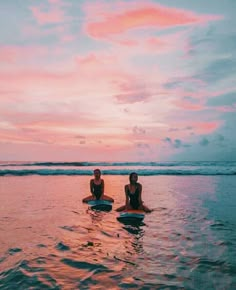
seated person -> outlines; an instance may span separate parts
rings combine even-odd
[[[106,200],[112,202],[114,202],[114,199],[104,194],[104,181],[101,177],[101,173],[100,169],[95,169],[94,172],[94,178],[90,180],[90,189],[91,195],[86,197],[81,201],[86,202],[87,202],[91,200]]]
[[[132,172],[129,177],[130,183],[125,185],[125,191],[126,201],[125,205],[122,206],[116,209],[117,211],[132,210],[143,210],[146,212],[151,212],[151,210],[146,206],[143,203],[141,195],[142,193],[142,185],[136,181],[139,179],[137,173],[133,172]]]

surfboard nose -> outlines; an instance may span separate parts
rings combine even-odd
[[[106,200],[92,200],[88,201],[88,204],[92,210],[109,211],[112,209],[112,203]]]
[[[129,223],[138,223],[142,222],[145,216],[145,213],[143,211],[139,210],[130,210],[122,212],[121,212],[117,218],[118,221],[126,224]]]

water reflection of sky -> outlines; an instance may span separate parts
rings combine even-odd
[[[1,179],[0,196],[1,207],[0,222],[0,240],[2,246],[0,252],[0,267],[13,270],[24,260],[23,268],[24,278],[28,280],[32,272],[45,283],[47,274],[52,284],[57,282],[72,288],[99,283],[103,285],[120,285],[120,287],[162,287],[163,285],[189,289],[213,289],[213,282],[225,288],[233,283],[233,276],[235,249],[235,229],[232,225],[234,215],[230,211],[234,202],[235,182],[233,178],[204,176],[140,176],[139,180],[143,186],[143,201],[150,207],[155,209],[151,214],[147,214],[142,225],[126,225],[119,223],[116,219],[118,213],[114,209],[125,202],[124,184],[128,182],[128,176],[104,176],[106,192],[116,199],[111,212],[97,212],[89,210],[88,205],[81,203],[82,198],[88,194],[89,176],[60,176],[54,177],[28,176],[26,177],[6,177]],[[227,271],[228,278],[224,277]]]

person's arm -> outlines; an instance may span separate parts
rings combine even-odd
[[[138,185],[139,189],[139,204],[142,205],[143,204],[142,197],[142,185],[140,184]]]
[[[128,185],[125,185],[125,194],[126,198],[125,207],[126,211],[129,207],[129,202],[128,189]]]
[[[94,193],[93,180],[92,178],[90,181],[90,191],[92,195],[93,198],[95,198]]]
[[[103,178],[101,181],[101,197],[105,196],[104,195],[104,192],[105,186]]]

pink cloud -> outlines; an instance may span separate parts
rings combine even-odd
[[[60,82],[60,80],[62,80],[66,82],[69,77],[70,79],[70,74],[66,73],[55,73],[47,71],[41,70],[20,70],[16,69],[6,73],[0,72],[0,81],[1,83],[12,84],[11,88],[27,88],[31,89],[35,86],[39,89],[43,84],[45,85],[50,83],[51,85],[55,87],[56,83]],[[11,79],[14,79],[14,82],[11,81]]]
[[[143,36],[127,33],[122,34],[115,37],[111,37],[107,40],[113,44],[122,46],[122,52],[127,54],[123,57],[132,57],[135,53],[135,55],[142,54],[153,54],[167,54],[175,52],[180,50],[182,51],[184,47],[188,37],[186,32],[180,31],[182,32],[177,32],[163,35],[159,36],[148,36],[143,35]],[[135,51],[133,50],[135,47]],[[127,48],[127,50],[124,49]]]
[[[24,112],[24,114],[20,113],[22,114],[17,114],[18,119],[21,115],[21,120],[18,125],[20,127],[31,130],[38,130],[53,131],[59,128],[59,129],[63,128],[67,128],[70,133],[70,129],[78,128],[78,126],[92,126],[90,127],[99,126],[104,126],[105,122],[105,120],[99,120],[94,117],[94,119],[90,119],[89,116],[85,116],[81,115],[77,116],[76,115],[71,116],[71,113],[61,113],[55,114],[52,113],[48,114],[44,113],[32,114],[28,114],[28,120],[27,120]]]
[[[147,40],[147,45],[154,49],[162,47],[165,47],[165,42],[159,38],[155,37],[153,37],[148,39]]]
[[[36,7],[32,7],[31,10],[34,16],[38,23],[42,25],[46,24],[62,22],[64,19],[64,13],[61,11],[57,9],[47,12],[42,12],[40,8]]]
[[[123,35],[119,38],[112,39],[108,39],[113,43],[118,44],[125,47],[131,48],[131,49],[135,47],[136,53],[140,52],[147,53],[159,53],[157,52],[165,53],[169,53],[170,51],[177,50],[178,48],[177,43],[179,46],[178,41],[179,39],[177,34],[173,35],[170,35],[162,37],[158,37],[142,38],[133,36],[129,38],[128,37]]]
[[[71,34],[67,34],[67,35],[62,36],[64,35],[61,36],[61,41],[65,43],[68,42],[74,41],[76,38],[76,36]]]
[[[225,113],[230,112],[235,112],[236,110],[236,104],[234,104],[230,106],[221,106],[215,107],[213,108],[220,112],[224,112],[222,113],[227,112]]]
[[[182,32],[177,32],[175,33],[169,34],[157,37],[148,37],[150,38],[143,39],[143,45],[145,49],[149,52],[154,53],[164,53],[166,54],[179,50],[180,47],[182,51],[182,45],[186,42],[186,35]]]
[[[74,35],[70,33],[72,32],[69,32],[69,28],[67,25],[63,24],[62,25],[52,26],[47,27],[47,29],[41,29],[41,27],[39,26],[26,26],[22,28],[22,33],[24,37],[29,38],[32,40],[36,40],[53,35],[53,37],[57,37],[59,39],[63,42],[68,42],[72,41],[77,37]],[[62,50],[62,47],[60,47],[60,50]]]
[[[116,41],[121,45],[129,47],[133,47],[138,45],[139,43],[139,41],[132,39],[125,39],[121,40]]]
[[[105,58],[100,56],[100,58],[97,54],[91,53],[87,55],[82,57],[80,56],[76,57],[76,60],[79,65],[90,67],[90,66],[94,66],[101,65],[103,63],[104,59]]]
[[[49,0],[47,1],[51,4],[62,4],[63,3],[62,0]]]
[[[89,72],[90,75],[94,74],[96,75],[98,74],[104,78],[105,77],[109,79],[113,75],[120,72],[121,70],[121,66],[119,62],[120,58],[116,55],[114,54],[98,53],[90,53],[84,56],[79,56],[75,57],[75,60],[78,68],[81,72],[83,71],[84,73]]]
[[[118,59],[115,55],[103,54],[95,54],[91,53],[84,57],[78,56],[71,59],[71,62],[63,61],[54,65],[48,64],[46,69],[38,68],[38,69],[27,67],[22,68],[18,66],[10,70],[0,71],[0,80],[1,90],[8,91],[10,87],[12,91],[22,93],[17,95],[27,100],[30,94],[32,101],[36,97],[40,97],[42,101],[49,102],[56,99],[60,100],[66,97],[72,99],[81,95],[81,96],[93,94],[99,92],[100,95],[113,95],[118,86],[116,82],[125,80],[129,77],[128,73],[123,71]],[[42,67],[46,67],[44,63]]]
[[[104,148],[104,144],[108,144],[113,147],[118,147],[128,143],[127,138],[127,134],[118,132],[111,129],[110,124],[104,119],[101,120],[97,119],[89,119],[89,116],[84,117],[79,115],[75,115],[71,117],[71,113],[67,114],[48,114],[18,113],[17,112],[5,114],[8,119],[12,119],[12,121],[7,123],[5,122],[2,127],[0,122],[0,143],[7,142],[14,144],[25,144],[29,143],[40,144],[57,144],[57,146],[74,146],[88,144],[97,148],[100,146]]]
[[[117,143],[112,146],[105,145],[102,143],[97,142],[89,145],[86,141],[86,146],[77,144],[78,143],[70,144],[62,144],[34,143],[34,147],[30,142],[26,143],[19,142],[17,144],[5,141],[6,142],[0,142],[0,156],[1,160],[20,160],[35,161],[35,157],[39,161],[60,161],[64,160],[69,161],[95,161],[93,160],[102,161],[106,160],[111,161],[137,161],[137,154],[134,149],[132,145],[117,144]]]
[[[147,82],[143,79],[137,78],[133,76],[126,76],[126,78],[125,78],[116,84],[118,93],[114,94],[113,97],[119,105],[120,104],[131,104],[150,101],[153,95],[153,88],[151,85],[147,85]]]
[[[116,100],[121,104],[131,104],[139,102],[144,102],[150,99],[150,94],[146,92],[138,91],[136,92],[130,93],[126,93],[115,95]]]
[[[52,113],[48,114],[44,113],[34,113],[20,112],[14,111],[16,112],[5,112],[1,115],[5,117],[4,118],[10,120],[2,125],[2,127],[0,122],[0,138],[1,142],[22,143],[43,143],[47,144],[56,142],[59,144],[71,143],[70,144],[76,143],[76,134],[77,128],[90,127],[94,127],[98,125],[103,126],[106,121],[90,119],[86,117],[78,115],[71,116],[71,113],[67,114],[59,113]]]
[[[86,10],[89,20],[94,13],[100,15],[100,19],[96,21],[88,21],[85,28],[87,32],[91,37],[100,38],[106,38],[110,36],[124,33],[130,29],[151,27],[164,28],[177,26],[182,25],[187,25],[203,23],[207,21],[220,19],[220,16],[204,15],[199,15],[190,11],[177,9],[150,3],[151,4],[143,4],[137,5],[137,8],[131,7],[131,5],[127,5],[124,2],[123,11],[119,11],[114,14],[114,6],[112,11],[106,6],[102,5],[97,7],[95,11],[89,9],[88,5]],[[105,8],[108,11],[101,11]],[[99,8],[101,9],[99,14]]]
[[[211,122],[190,122],[188,125],[193,127],[194,132],[198,134],[208,134],[213,132],[219,128],[221,124],[221,121],[213,121]]]
[[[25,59],[26,57],[28,61],[31,58],[33,58],[41,56],[46,56],[50,50],[46,47],[42,46],[0,46],[0,61],[2,62],[9,63],[13,63],[20,60],[21,62],[22,60],[25,64]]]
[[[204,108],[204,102],[196,99],[195,100],[191,98],[190,99],[182,98],[183,99],[178,99],[173,101],[173,105],[174,104],[178,107],[182,109],[189,110],[197,111],[205,109]]]
[[[59,23],[64,21],[66,17],[65,14],[65,12],[62,7],[69,4],[65,4],[63,1],[59,0],[48,0],[48,4],[50,5],[43,5],[30,7],[30,11],[31,10],[33,15],[37,22],[41,25],[56,23]]]
[[[222,124],[222,120],[206,121],[201,121],[185,120],[180,120],[176,119],[174,122],[170,121],[169,122],[169,128],[170,128],[168,132],[171,136],[171,138],[178,138],[185,139],[192,138],[192,134],[197,135],[201,135],[210,134],[214,132],[218,129],[219,129]],[[166,134],[166,131],[164,131],[164,134]]]

